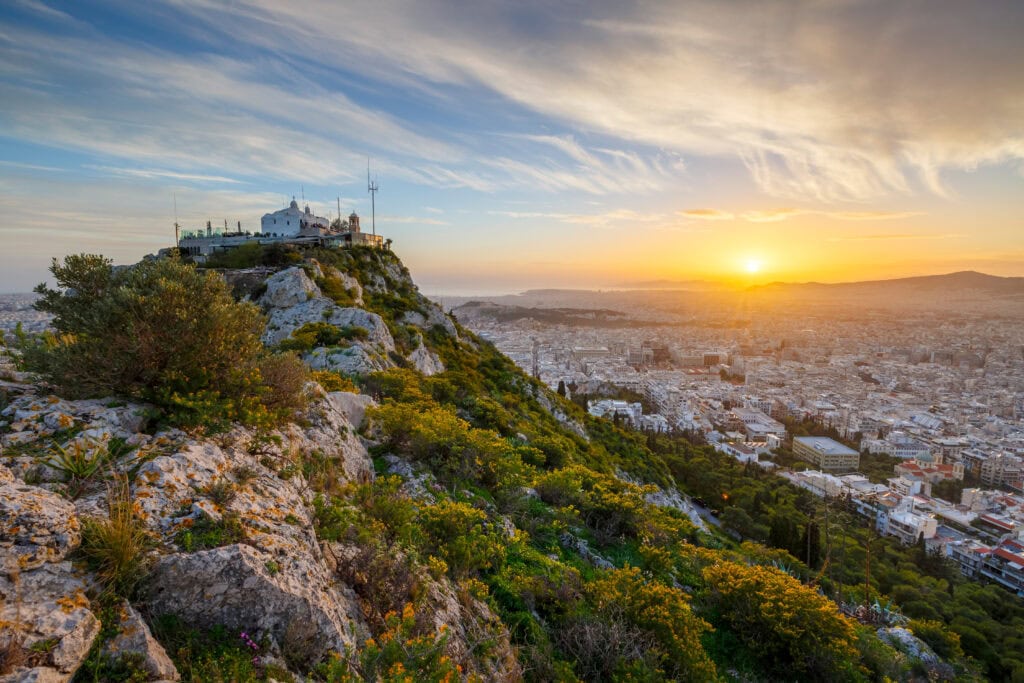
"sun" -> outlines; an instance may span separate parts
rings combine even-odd
[[[745,261],[744,267],[745,271],[749,274],[755,274],[761,271],[762,263],[759,259],[754,258],[750,258]]]

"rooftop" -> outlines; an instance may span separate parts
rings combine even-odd
[[[799,442],[825,455],[859,455],[856,451],[828,437],[810,437],[794,437],[794,441]]]

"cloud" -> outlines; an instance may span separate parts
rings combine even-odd
[[[67,172],[66,168],[28,163],[5,160],[0,160],[0,166],[11,168],[26,170],[50,172],[56,172],[60,173]]]
[[[940,240],[961,238],[967,235],[954,233],[933,234],[893,233],[880,233],[874,234],[845,236],[829,238],[829,241],[864,241],[887,240]]]
[[[376,3],[370,6],[314,0],[298,11],[269,0],[245,0],[225,6],[208,2],[175,6],[212,25],[231,26],[232,37],[342,69],[356,63],[373,78],[442,97],[480,87],[522,108],[582,130],[678,153],[739,158],[762,190],[773,195],[828,202],[913,192],[920,188],[939,195],[950,194],[943,177],[949,171],[1024,159],[1020,111],[1019,65],[1024,62],[1024,41],[1018,40],[1024,5],[1010,1],[986,3],[984,9],[953,0],[928,4],[800,1],[770,4],[753,0],[642,4],[588,3],[570,19],[553,5],[482,3],[456,9],[444,0]],[[328,42],[332,49],[309,52],[305,45]]]
[[[434,218],[428,218],[415,216],[380,215],[381,221],[390,224],[406,224],[432,226],[446,226],[450,223]]]
[[[733,213],[716,209],[701,208],[703,209],[691,209],[678,212],[686,218],[691,218],[701,220],[731,220],[735,217]]]
[[[805,208],[786,207],[760,210],[750,210],[739,213],[718,209],[710,208],[693,209],[680,211],[679,215],[688,218],[702,220],[727,220],[740,219],[748,222],[759,223],[779,222],[795,217],[807,215],[815,215],[837,220],[856,221],[867,221],[900,219],[923,215],[922,212],[910,211],[835,211]]]
[[[741,214],[741,218],[749,222],[759,223],[776,222],[783,221],[789,218],[808,213],[806,210],[794,208],[779,208],[777,209],[759,210],[747,211]]]
[[[146,169],[124,168],[96,165],[89,165],[85,167],[115,175],[149,179],[164,178],[178,180],[233,184],[238,184],[242,181],[222,176],[184,173],[166,170],[154,169]]]

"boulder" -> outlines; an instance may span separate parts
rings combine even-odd
[[[326,269],[326,275],[339,279],[347,290],[353,293],[353,299],[355,304],[362,307],[364,304],[362,287],[357,279],[349,274],[327,265]]]
[[[26,392],[11,402],[0,414],[9,424],[10,433],[0,436],[0,446],[33,441],[73,427],[80,428],[80,438],[86,438],[105,443],[115,436],[130,442],[145,426],[147,405],[136,403],[127,403],[110,398],[71,401],[52,396],[42,396]]]
[[[228,474],[232,467],[231,458],[214,443],[186,443],[176,452],[154,458],[140,467],[133,483],[134,505],[140,517],[155,530],[166,533],[174,531],[174,511],[198,498],[198,492]]]
[[[29,669],[21,668],[13,673],[4,676],[0,676],[0,683],[66,683],[71,677],[49,667],[44,667],[40,666]]]
[[[436,326],[441,326],[449,336],[458,339],[457,328],[449,316],[434,302],[424,299],[423,312],[417,311],[409,311],[403,314],[401,321],[405,324],[417,327],[424,331],[428,331]]]
[[[940,663],[941,659],[926,642],[916,637],[909,629],[900,627],[884,628],[878,628],[877,634],[880,640],[891,645],[897,650],[914,659],[918,659],[927,665],[935,665]]]
[[[377,405],[371,396],[346,392],[331,392],[326,394],[325,398],[336,412],[343,416],[352,428],[359,429],[364,421],[367,408]]]
[[[148,626],[136,610],[125,602],[119,616],[119,633],[104,645],[104,652],[114,659],[130,654],[142,655],[141,665],[153,680],[164,680],[175,681],[180,680],[180,674],[162,646],[154,639]]]
[[[312,664],[331,651],[342,653],[355,647],[354,625],[357,619],[356,607],[348,598],[332,588],[323,560],[310,554],[280,558],[246,545],[236,544],[190,554],[180,553],[166,556],[157,563],[149,581],[148,605],[153,614],[175,614],[186,623],[206,628],[222,625],[270,638],[278,649]]]
[[[423,344],[421,339],[420,345],[405,358],[418,371],[425,376],[431,376],[445,371],[445,367],[438,355]]]
[[[312,370],[329,370],[349,375],[361,376],[389,368],[394,365],[389,358],[374,352],[361,344],[354,344],[346,348],[317,348],[303,356],[303,360]]]
[[[24,484],[14,478],[6,467],[0,466],[0,505],[0,554],[6,571],[24,571],[37,568],[48,562],[60,561],[79,544],[80,538],[79,524],[74,505],[58,495],[41,488]]]
[[[24,647],[43,641],[51,641],[46,665],[65,676],[60,680],[67,680],[76,671],[87,656],[93,641],[100,631],[100,622],[89,609],[90,603],[85,594],[86,583],[69,562],[46,564],[37,569],[21,574],[0,575],[0,621],[22,638]],[[34,680],[49,680],[45,677]]]
[[[395,348],[393,338],[386,324],[380,315],[360,308],[349,307],[343,308],[335,307],[326,322],[340,328],[349,327],[360,327],[368,331],[368,342],[378,345],[385,350],[392,352]]]
[[[272,309],[269,315],[267,326],[262,338],[265,345],[275,346],[291,336],[292,332],[307,324],[316,323],[327,323],[340,329],[349,326],[356,326],[364,328],[368,334],[367,342],[376,344],[386,351],[394,350],[394,341],[383,319],[378,315],[360,308],[350,307],[340,307],[326,297],[319,296],[287,308]]]
[[[307,301],[315,296],[319,296],[320,292],[315,283],[309,278],[304,269],[297,267],[292,267],[277,273],[266,279],[267,289],[260,299],[260,304],[266,308],[275,309],[281,309],[288,308]]]

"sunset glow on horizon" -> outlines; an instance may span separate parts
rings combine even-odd
[[[50,257],[81,251],[104,253],[125,264],[173,243],[175,216],[186,230],[225,224],[256,230],[261,215],[282,208],[295,196],[321,215],[371,212],[365,184],[368,158],[378,182],[377,225],[427,293],[516,291],[544,287],[614,287],[654,281],[712,280],[744,286],[773,281],[849,281],[975,270],[1002,276],[1024,276],[1024,5],[1013,2],[735,2],[538,4],[417,2],[347,3],[313,0],[294,6],[263,0],[222,3],[17,0],[0,9],[0,140],[0,199],[8,219],[0,226],[0,291],[25,291],[44,277]]]

